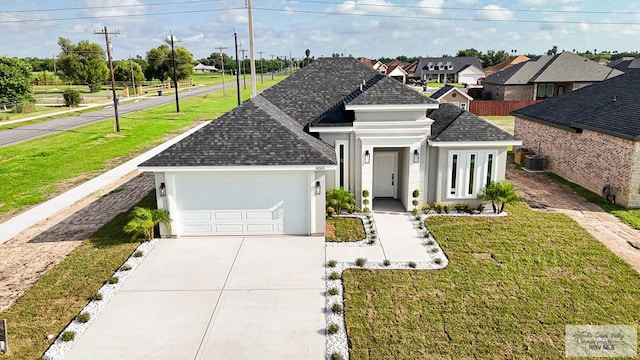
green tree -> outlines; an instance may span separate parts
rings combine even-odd
[[[164,44],[156,48],[150,49],[147,53],[147,60],[149,64],[149,74],[151,74],[153,78],[164,81],[173,76],[173,59],[170,45]],[[191,53],[184,47],[175,47],[176,73],[178,80],[189,79],[193,72],[194,59]]]
[[[146,80],[142,69],[140,65],[136,62],[128,60],[121,60],[114,63],[114,74],[115,80],[119,81],[132,82],[132,68],[133,70],[133,77],[137,83]]]
[[[467,49],[459,50],[456,55],[456,57],[480,57],[481,52],[480,52],[474,48],[471,48]]]
[[[1,56],[0,59],[0,103],[2,103],[3,108],[6,109],[6,104],[20,102],[31,97],[30,93],[31,89],[30,83],[32,74],[29,64],[17,58],[12,58]]]
[[[125,232],[132,235],[132,240],[143,238],[146,240],[152,240],[154,237],[154,227],[159,224],[163,224],[170,228],[170,221],[169,212],[163,209],[154,209],[135,207],[129,215],[129,222],[122,228]]]
[[[504,210],[504,206],[518,201],[519,199],[514,185],[506,181],[497,182],[492,182],[486,186],[478,197],[481,200],[491,201],[493,210],[495,214],[501,214]]]
[[[58,63],[58,69],[64,79],[80,84],[87,84],[91,92],[98,92],[102,87],[102,83],[109,78],[109,70],[106,64],[104,51],[99,44],[90,42],[86,40],[81,41],[76,45],[69,40],[62,37],[58,39],[58,44],[61,48]]]

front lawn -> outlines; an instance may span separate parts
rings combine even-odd
[[[76,248],[60,263],[46,273],[13,305],[7,310],[0,313],[0,319],[8,319],[10,355],[6,356],[0,355],[0,359],[38,359],[53,341],[44,339],[47,334],[57,335],[79,312],[86,304],[88,300],[129,256],[139,243],[130,240],[130,235],[125,234],[122,229],[127,220],[127,213],[121,213]],[[155,191],[151,191],[137,206],[156,208]]]
[[[360,218],[352,217],[331,217],[326,220],[326,231],[325,240],[331,242],[350,242],[363,240],[366,236],[362,221]]]
[[[451,261],[446,269],[434,271],[397,270],[347,270],[343,275],[345,291],[345,314],[349,338],[352,344],[351,359],[522,359],[564,359],[564,344],[565,324],[637,324],[640,320],[640,276],[629,266],[608,250],[576,223],[562,214],[532,211],[523,203],[507,207],[510,216],[498,218],[450,217],[430,217],[426,223]]]

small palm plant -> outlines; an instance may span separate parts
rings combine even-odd
[[[484,200],[491,201],[492,207],[495,214],[501,214],[504,210],[504,206],[518,201],[519,199],[514,185],[506,181],[497,182],[493,182],[485,186],[478,198]]]
[[[326,206],[334,209],[336,214],[341,214],[343,210],[351,212],[355,207],[355,198],[353,194],[341,187],[339,188],[335,188],[326,193]]]
[[[146,240],[152,240],[154,237],[154,227],[159,224],[162,223],[170,229],[170,222],[169,211],[162,209],[152,209],[139,207],[135,207],[129,215],[129,222],[124,226],[123,230],[127,233],[132,235],[132,240],[143,238]]]

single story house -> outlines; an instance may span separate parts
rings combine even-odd
[[[420,58],[413,76],[418,79],[428,82],[449,83],[477,84],[479,78],[483,78],[485,75],[481,65],[479,59],[475,57],[435,57],[433,58]]]
[[[360,57],[356,59],[362,63],[375,70],[383,74],[387,74],[388,66],[380,61],[369,59],[365,57]]]
[[[325,193],[332,188],[341,187],[355,193],[359,207],[363,207],[362,190],[369,190],[373,199],[385,198],[397,199],[407,211],[412,209],[412,191],[420,189],[420,203],[474,201],[487,182],[503,180],[505,174],[507,147],[521,145],[520,140],[452,104],[441,104],[374,70],[352,58],[320,58],[286,79],[212,122],[140,165],[139,170],[154,173],[159,208],[169,210],[172,221],[171,231],[161,230],[163,236],[193,236],[267,234],[323,234],[325,230]]]
[[[470,101],[474,99],[466,93],[463,89],[449,85],[445,85],[432,94],[430,97],[440,103],[449,103],[453,104],[457,106],[463,110],[468,110],[470,105]]]
[[[408,75],[407,71],[404,70],[403,65],[395,63],[389,63],[391,64],[387,64],[388,68],[387,71],[387,75],[391,78],[395,79],[405,84]]]
[[[629,70],[636,69],[640,68],[640,58],[626,57],[610,61],[607,65],[612,68],[625,72]]]
[[[485,76],[489,76],[495,73],[503,70],[517,64],[531,60],[529,58],[523,55],[518,55],[495,65],[484,68]]]
[[[485,78],[483,84],[486,96],[493,100],[509,101],[524,100],[541,100],[561,95],[609,78],[622,74],[622,72],[599,64],[593,61],[570,52],[563,52],[556,55],[547,55],[533,58],[528,61],[516,64]]]
[[[214,66],[209,66],[198,63],[198,64],[194,66],[194,72],[197,73],[209,73],[218,72],[219,70]]]
[[[640,70],[631,70],[624,74],[572,92],[560,97],[550,99],[512,112],[515,117],[515,134],[522,139],[524,147],[531,149],[546,157],[549,170],[598,194],[602,194],[610,200],[627,207],[640,207]]]

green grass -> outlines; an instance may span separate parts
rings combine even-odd
[[[221,90],[199,97],[181,100],[181,113],[176,115],[173,103],[163,105],[120,117],[121,132],[116,135],[113,131],[113,120],[108,120],[61,133],[17,144],[0,149],[0,181],[3,185],[3,190],[0,194],[0,215],[22,210],[28,206],[40,203],[96,175],[112,168],[164,141],[168,136],[183,132],[185,128],[200,120],[211,120],[236,107],[236,98],[232,92],[223,99]],[[263,88],[275,82],[265,81]],[[245,100],[250,96],[249,92],[243,92]]]
[[[450,85],[456,87],[463,88],[464,86],[464,84],[458,83],[444,83],[428,82],[427,85],[428,87],[432,87],[441,88],[445,86],[446,85]]]
[[[362,221],[360,218],[348,217],[332,217],[327,219],[327,224],[326,241],[333,242],[350,242],[363,240],[365,237],[365,233]]]
[[[562,214],[533,211],[521,203],[507,208],[511,216],[502,218],[435,217],[427,219],[427,224],[451,261],[446,269],[435,271],[396,270],[347,270],[343,275],[345,290],[345,314],[349,338],[352,344],[351,359],[557,359],[564,358],[564,333],[566,324],[638,324],[640,317],[640,276],[629,266],[609,251],[576,223]]]
[[[511,134],[514,134],[514,129],[515,117],[511,116],[483,116],[482,118],[495,126],[504,130]]]
[[[618,205],[605,201],[601,196],[590,191],[553,173],[548,173],[548,176],[556,182],[566,185],[586,200],[599,206],[605,211],[614,215],[627,224],[636,229],[640,230],[640,209],[627,209]]]
[[[0,318],[7,319],[9,335],[10,355],[0,355],[0,359],[38,359],[53,340],[43,340],[47,334],[57,334],[78,314],[88,301],[122,264],[140,243],[130,241],[130,236],[121,231],[127,220],[127,213],[121,213],[76,248],[60,263],[46,273],[9,309],[0,313]],[[156,207],[155,192],[151,191],[137,206]]]

